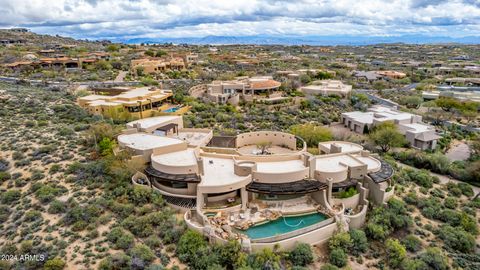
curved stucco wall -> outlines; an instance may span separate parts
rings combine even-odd
[[[156,190],[163,191],[167,193],[166,195],[174,196],[181,195],[186,195],[193,198],[196,194],[196,184],[190,183],[187,186],[187,188],[175,188],[166,186],[161,184],[156,181],[152,181],[152,185]]]
[[[291,172],[275,173],[257,172],[253,172],[253,177],[257,182],[268,183],[287,183],[295,181],[298,181],[309,177],[309,168],[303,168],[305,169],[296,170]]]
[[[346,215],[347,219],[348,217],[350,221],[349,224],[349,228],[353,229],[357,229],[363,227],[364,223],[365,224],[368,207],[368,201],[365,200],[363,205],[361,206],[362,208],[360,212],[354,215]]]
[[[290,134],[282,132],[268,131],[260,131],[256,132],[251,132],[239,134],[236,138],[236,147],[238,148],[249,145],[254,145],[265,142],[270,142],[274,145],[281,146],[285,146],[292,150],[296,150],[296,139],[295,135]]]
[[[231,182],[223,184],[224,185],[208,186],[202,186],[201,184],[197,186],[197,188],[198,192],[203,193],[221,193],[233,191],[244,187],[249,184],[252,180],[251,175],[247,175],[249,176],[246,176],[242,179],[238,181],[231,183]]]
[[[169,165],[156,162],[152,154],[151,162],[151,166],[155,169],[161,172],[171,174],[187,174],[198,173],[198,165],[197,163],[190,165]]]
[[[343,167],[345,168],[334,172],[327,172],[315,170],[314,174],[314,178],[323,182],[327,182],[327,179],[331,179],[334,183],[341,182],[346,180],[348,176],[348,167]]]
[[[360,201],[360,193],[357,193],[357,194],[351,197],[347,198],[332,198],[333,204],[343,204],[346,208],[350,208],[354,209],[359,205]]]

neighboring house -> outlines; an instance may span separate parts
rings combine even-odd
[[[364,133],[369,131],[377,124],[388,121],[392,121],[397,127],[399,132],[403,134],[412,147],[424,150],[431,149],[435,149],[437,141],[440,137],[437,134],[434,127],[423,123],[421,116],[399,111],[391,108],[377,105],[371,107],[365,112],[358,111],[352,112],[342,113],[342,123],[351,130],[358,133]]]
[[[206,99],[212,102],[223,104],[227,103],[236,104],[240,101],[240,99],[247,101],[252,101],[256,100],[267,101],[284,100],[283,93],[278,91],[281,83],[272,79],[271,77],[267,76],[255,77],[250,78],[246,77],[238,77],[237,79],[229,81],[214,81],[209,84],[195,86],[190,89],[190,92],[196,91],[195,96],[199,97],[202,96]]]
[[[332,95],[337,95],[345,97],[345,96],[349,95],[352,89],[352,85],[347,85],[338,80],[322,80],[318,81],[314,81],[312,85],[305,86],[300,88],[300,91],[307,95],[321,95],[325,96]]]
[[[137,59],[131,60],[131,69],[134,74],[139,69],[143,69],[143,73],[147,74],[151,74],[162,73],[166,71],[173,70],[181,70],[186,68],[185,62],[184,62],[183,58],[179,57],[173,57],[169,59],[157,58],[151,58]]]
[[[478,91],[468,91],[464,92],[456,91],[422,91],[422,96],[424,100],[435,100],[441,97],[449,97],[457,99],[461,101],[470,101],[479,102],[480,104],[480,92]]]
[[[67,57],[62,55],[58,55],[53,57],[47,57],[34,59],[26,61],[19,61],[11,63],[5,64],[2,66],[13,71],[18,71],[23,70],[28,68],[33,69],[41,68],[42,69],[53,69],[58,70],[62,69],[69,70],[81,69],[83,65],[94,63],[103,58],[98,58],[89,55],[88,57],[76,58]]]
[[[213,243],[224,243],[232,239],[239,242],[245,250],[254,252],[267,248],[278,247],[283,250],[291,250],[299,242],[315,245],[324,243],[339,230],[359,228],[365,224],[369,203],[382,204],[394,195],[394,187],[390,180],[394,172],[392,166],[363,150],[362,146],[346,142],[324,142],[319,145],[322,155],[313,155],[307,152],[306,142],[291,134],[274,131],[261,131],[244,133],[228,138],[229,143],[220,145],[213,135],[212,131],[207,129],[184,129],[180,117],[155,117],[135,121],[127,124],[127,129],[117,139],[122,150],[132,152],[132,160],[145,163],[145,169],[132,175],[132,184],[147,186],[159,192],[167,204],[184,213],[183,217],[188,227],[204,235]],[[346,189],[351,195],[345,198]]]
[[[186,106],[170,104],[167,100],[174,95],[171,90],[165,90],[148,87],[142,87],[140,88],[116,88],[100,89],[96,91],[105,94],[94,94],[78,98],[77,103],[92,114],[114,118],[118,118],[123,115],[127,115],[131,118],[143,118],[155,115],[155,113],[181,115],[190,109]]]
[[[353,76],[357,81],[361,82],[365,82],[372,83],[376,81],[382,80],[401,79],[405,78],[407,76],[406,74],[401,72],[395,71],[385,70],[387,71],[354,71]]]

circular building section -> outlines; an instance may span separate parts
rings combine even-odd
[[[302,152],[306,152],[306,145],[304,141],[292,134],[282,132],[270,131],[258,131],[256,132],[251,132],[239,134],[236,138],[235,144],[239,154],[244,155],[273,155],[278,154],[282,155]]]

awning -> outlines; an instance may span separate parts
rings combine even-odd
[[[389,179],[393,176],[394,172],[394,170],[392,166],[386,162],[382,160],[380,160],[381,164],[381,167],[379,171],[371,173],[368,173],[368,175],[374,182],[379,183],[383,182]]]
[[[161,172],[157,170],[150,166],[148,166],[145,170],[145,172],[149,178],[150,177],[156,178],[160,180],[174,181],[183,182],[198,183],[201,181],[200,177],[196,174],[170,174]]]
[[[301,194],[311,193],[325,189],[329,186],[326,184],[316,180],[301,180],[299,181],[291,182],[287,183],[273,184],[269,183],[253,182],[247,185],[246,189],[251,192],[258,193],[276,195]]]

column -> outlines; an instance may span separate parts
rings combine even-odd
[[[240,190],[241,196],[242,210],[246,210],[248,201],[248,192],[247,192],[245,187],[242,187]]]
[[[197,192],[197,198],[196,202],[197,206],[196,207],[199,212],[203,209],[205,201],[204,200],[204,194],[199,192]]]
[[[332,190],[333,184],[333,180],[332,178],[328,178],[326,179],[328,187],[327,194],[327,200],[329,204],[331,204]]]

